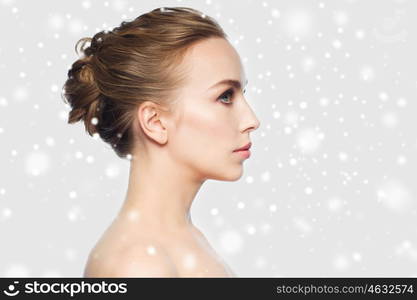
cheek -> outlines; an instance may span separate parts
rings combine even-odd
[[[224,111],[220,111],[215,107],[207,105],[185,109],[181,119],[178,124],[175,135],[175,146],[177,154],[182,153],[184,159],[203,162],[213,165],[217,162],[224,164],[224,159],[229,157],[233,149],[233,123]]]
[[[235,123],[231,112],[223,108],[207,105],[203,107],[192,107],[185,110],[178,122],[171,139],[172,143],[170,148],[173,158],[181,167],[185,166],[201,178],[229,181],[237,181],[242,175],[242,160],[232,152],[236,144],[236,132]]]

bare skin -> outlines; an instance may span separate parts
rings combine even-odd
[[[191,205],[202,184],[208,179],[227,181],[237,181],[243,173],[243,157],[233,151],[250,142],[249,132],[259,127],[259,122],[244,97],[242,90],[246,81],[240,59],[236,51],[227,40],[219,38],[210,38],[195,44],[187,54],[182,66],[188,75],[186,84],[178,88],[175,98],[178,102],[174,112],[161,111],[155,103],[147,101],[138,107],[133,129],[137,137],[130,164],[129,184],[125,200],[117,216],[91,252],[83,275],[90,277],[103,277],[112,275],[124,277],[142,276],[153,277],[217,277],[234,276],[234,273],[217,254],[202,233],[192,222],[190,214]],[[241,82],[241,89],[225,84],[211,86],[224,79],[233,79]],[[133,262],[123,269],[123,259]],[[233,96],[224,94],[231,88],[234,92]],[[223,103],[233,101],[232,105]]]
[[[200,230],[193,226],[184,228],[180,230],[165,232],[155,229],[149,230],[149,227],[144,224],[140,224],[139,220],[133,220],[126,217],[125,220],[116,220],[108,229],[96,245],[90,254],[89,259],[84,274],[85,277],[114,277],[107,268],[111,268],[115,257],[122,253],[124,248],[134,244],[148,245],[157,250],[160,254],[167,255],[171,264],[173,277],[235,277],[236,275],[226,263],[220,257],[211,246]],[[127,223],[133,222],[143,230],[129,231]],[[111,262],[107,266],[104,262]],[[125,277],[131,277],[128,273]]]

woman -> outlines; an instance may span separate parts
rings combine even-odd
[[[83,119],[87,131],[90,135],[97,134],[114,149],[118,157],[130,159],[130,176],[125,200],[115,219],[91,251],[84,272],[84,277],[226,277],[236,275],[217,254],[204,236],[192,222],[190,211],[191,204],[202,184],[208,179],[235,181],[242,177],[243,161],[250,155],[249,151],[233,151],[250,143],[249,133],[259,127],[259,122],[244,98],[243,89],[247,82],[239,56],[216,21],[194,9],[181,7],[155,9],[129,22],[125,22],[111,31],[98,32],[93,38],[82,38],[77,44],[90,42],[89,47],[83,49],[84,56],[74,63],[68,73],[68,78],[64,86],[64,98],[72,107],[68,122],[73,123]]]

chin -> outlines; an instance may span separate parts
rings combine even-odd
[[[243,168],[241,165],[240,168],[233,170],[223,170],[225,171],[221,174],[217,174],[216,176],[212,176],[212,179],[223,181],[236,181],[240,179],[242,177],[243,173]]]

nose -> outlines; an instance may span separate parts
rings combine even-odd
[[[259,128],[260,124],[259,120],[255,117],[254,118],[254,119],[250,128],[252,128],[251,131],[254,131]]]
[[[249,129],[250,131],[254,131],[259,128],[260,124],[260,122],[254,113],[250,108],[250,113],[249,122],[245,124],[244,128],[244,132],[245,131]]]
[[[254,129],[252,130],[254,130],[258,129],[260,125],[260,121],[258,120],[256,116],[253,117],[255,118],[254,125]]]
[[[244,126],[243,131],[250,129],[250,131],[253,131],[259,128],[260,124],[260,122],[253,111],[249,104],[246,101],[244,97],[244,103],[245,103],[244,107],[245,113],[242,115],[248,116],[248,119],[245,118],[245,120],[249,120],[250,121],[243,122]]]

